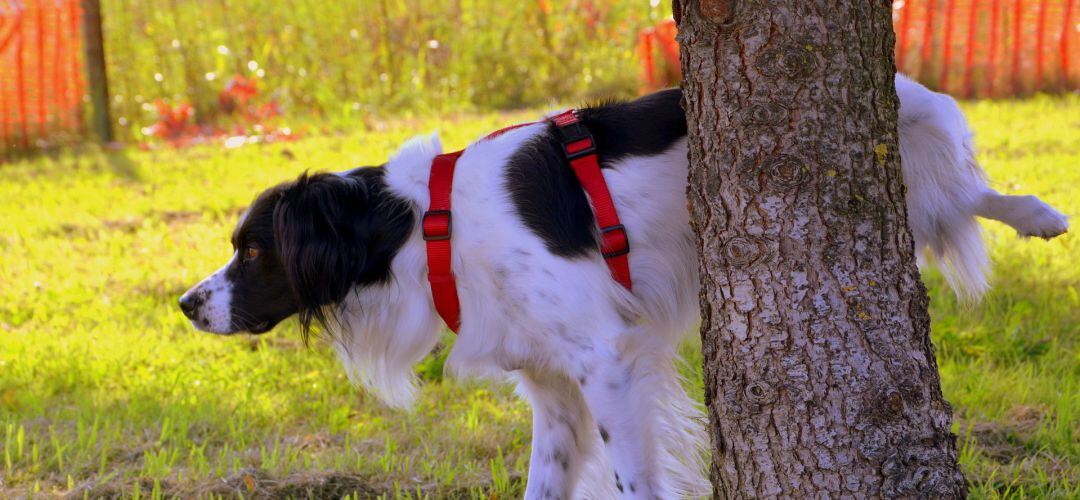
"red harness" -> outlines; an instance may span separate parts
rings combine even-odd
[[[592,136],[572,109],[548,119],[559,131],[564,152],[571,167],[588,196],[601,233],[601,252],[615,280],[630,290],[631,282],[628,264],[629,242],[625,228],[620,222],[601,170]],[[436,309],[447,325],[456,333],[460,325],[460,304],[454,275],[451,268],[452,259],[450,240],[452,232],[451,197],[454,170],[463,150],[436,156],[433,161],[429,180],[430,206],[422,219],[422,234],[426,242],[430,284]],[[505,128],[486,136],[492,138],[515,128],[532,124],[528,123]]]

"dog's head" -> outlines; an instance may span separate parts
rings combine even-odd
[[[386,191],[381,167],[355,169],[346,175],[330,174],[304,174],[294,181],[281,184],[260,194],[242,217],[232,235],[233,256],[223,267],[183,294],[179,302],[180,308],[196,328],[212,333],[229,334],[242,332],[263,333],[294,314],[298,314],[305,336],[314,322],[325,325],[333,317],[332,308],[341,303],[352,289],[390,280],[390,262],[413,228],[413,213],[409,205]]]

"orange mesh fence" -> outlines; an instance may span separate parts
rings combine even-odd
[[[1080,64],[1080,13],[1075,0],[902,0],[894,2],[894,24],[897,36],[896,55],[899,70],[934,88],[960,97],[1004,97],[1040,91],[1065,91],[1077,89],[1080,78],[1077,69]]]
[[[41,144],[62,132],[78,133],[81,128],[81,104],[84,93],[84,84],[80,33],[81,11],[78,0],[0,0],[0,145],[0,149],[23,149]]]
[[[1037,91],[1070,91],[1080,88],[1080,9],[1077,0],[899,0],[894,2],[894,25],[897,37],[896,56],[898,69],[931,87],[960,97],[1007,97],[1027,94]],[[673,61],[670,52],[677,47],[673,21],[668,20],[639,34],[638,52],[642,67],[641,80],[645,91],[677,84],[679,76],[677,54]]]

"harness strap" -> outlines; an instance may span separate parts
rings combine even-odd
[[[453,176],[457,161],[463,151],[437,155],[433,161],[429,179],[430,204],[429,209],[422,218],[422,233],[426,244],[428,268],[428,276],[436,309],[449,328],[456,333],[460,325],[460,307],[455,278],[452,271],[451,246],[452,223],[451,198]]]
[[[628,263],[629,241],[626,229],[621,223],[606,183],[601,171],[594,141],[592,135],[582,123],[574,110],[569,110],[548,119],[557,127],[562,138],[563,149],[572,168],[587,194],[600,230],[602,254],[615,280],[627,289],[632,290],[631,276]]]
[[[593,138],[572,109],[548,119],[556,126],[562,139],[563,149],[572,168],[587,194],[601,232],[601,252],[615,280],[630,290],[631,284],[628,262],[629,242],[625,228],[621,223],[601,172]],[[454,171],[458,160],[464,151],[457,151],[436,156],[433,161],[429,178],[430,207],[421,220],[422,235],[426,243],[429,281],[436,310],[451,330],[457,333],[461,322],[460,303],[452,267],[451,239],[452,233],[451,197]],[[506,132],[533,123],[524,123],[500,129],[485,138],[493,138]]]

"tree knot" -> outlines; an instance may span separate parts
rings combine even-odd
[[[745,387],[744,394],[748,401],[756,405],[769,404],[776,400],[777,392],[772,386],[763,382],[752,382]]]
[[[741,236],[735,236],[724,243],[721,252],[728,266],[748,266],[759,260],[763,253],[764,242],[756,238]]]
[[[753,125],[774,127],[781,124],[786,120],[788,113],[787,109],[777,103],[764,101],[752,102],[745,112],[743,120],[745,125]]]
[[[802,185],[810,176],[813,166],[811,162],[803,158],[793,155],[782,154],[765,160],[763,164],[763,170],[767,176],[768,183],[782,188],[789,189]]]
[[[731,0],[701,0],[699,5],[701,13],[705,18],[717,24],[725,24],[730,22],[733,16],[732,15],[734,9]]]
[[[808,49],[812,45],[800,45],[793,44],[767,49],[760,53],[756,60],[756,67],[765,76],[776,78],[784,77],[793,80],[801,80],[807,78],[815,72],[818,66],[817,57],[813,51]]]

